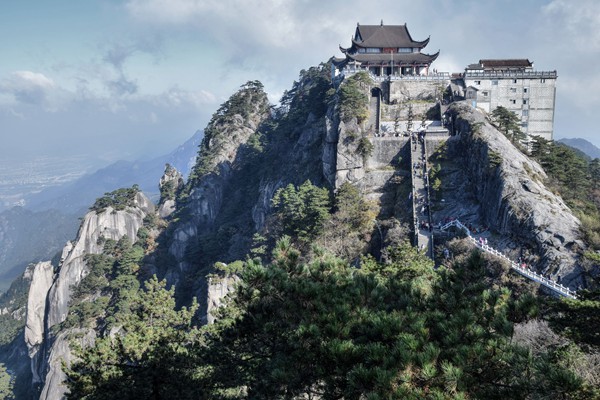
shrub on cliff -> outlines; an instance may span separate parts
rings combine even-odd
[[[331,207],[329,192],[326,188],[321,188],[313,185],[309,180],[297,187],[292,184],[278,190],[273,197],[272,201],[277,216],[281,221],[283,227],[284,233],[296,237],[302,241],[307,242],[315,237],[322,232],[325,221],[328,220]]]
[[[521,145],[524,140],[526,140],[526,135],[521,130],[519,117],[513,112],[501,106],[499,106],[492,111],[491,115],[499,130],[516,145]]]
[[[269,105],[266,93],[264,92],[262,83],[258,81],[250,81],[245,84],[223,104],[219,108],[213,115],[204,131],[204,136],[199,150],[196,164],[191,172],[187,187],[188,192],[199,177],[214,171],[216,158],[219,150],[223,143],[231,139],[227,134],[230,130],[224,129],[230,124],[235,123],[236,115],[246,120],[254,114],[260,115],[265,114],[269,111]]]
[[[354,75],[344,81],[341,86],[339,91],[340,101],[340,112],[345,123],[353,118],[356,118],[359,124],[368,118],[368,89],[372,83],[370,77],[365,73],[361,72]]]
[[[140,190],[138,185],[134,185],[130,188],[121,188],[111,192],[105,193],[103,197],[98,198],[90,208],[91,211],[95,211],[96,213],[100,213],[104,211],[109,207],[116,211],[124,210],[127,207],[134,206],[135,197]]]

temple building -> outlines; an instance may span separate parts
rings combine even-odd
[[[346,75],[361,71],[367,71],[377,77],[409,75],[428,75],[431,63],[439,56],[439,51],[431,55],[420,52],[428,45],[429,39],[421,41],[414,41],[405,25],[384,25],[382,20],[380,25],[357,25],[354,36],[351,40],[351,46],[347,48],[339,47],[345,57],[332,59],[336,72]]]
[[[553,136],[553,130],[557,71],[542,71],[534,70],[533,63],[527,59],[482,59],[477,63],[468,65],[463,75],[463,81],[466,99],[474,106],[490,113],[497,107],[501,106],[514,112],[521,121],[521,130],[530,136],[538,135],[550,140]]]

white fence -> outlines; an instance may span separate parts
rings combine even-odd
[[[504,254],[488,245],[479,241],[474,237],[471,234],[470,230],[458,220],[453,220],[441,227],[441,230],[446,230],[453,226],[462,229],[466,232],[468,237],[476,246],[484,251],[504,259],[509,262],[511,268],[521,275],[546,287],[558,294],[572,299],[576,299],[576,292],[546,277],[518,264],[511,260]]]

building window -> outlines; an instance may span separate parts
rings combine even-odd
[[[540,83],[545,83],[546,81],[543,77],[541,80],[540,78]]]
[[[522,115],[523,117],[527,117],[528,115],[528,111],[530,110],[522,110]]]
[[[521,127],[526,129],[528,127],[528,123],[526,122],[522,122],[521,125]]]
[[[527,105],[528,104],[528,100],[527,99],[523,99],[523,105]]]
[[[381,49],[379,48],[366,48],[366,52],[369,53],[381,53]]]
[[[358,51],[358,53],[364,53],[367,51],[363,48],[359,48]]]
[[[488,93],[489,94],[487,91],[483,91],[482,93],[483,97],[488,97]]]
[[[511,104],[516,104],[516,100],[514,99],[512,99],[510,100]]]
[[[492,80],[492,85],[498,85],[498,80]]]
[[[513,83],[516,84],[517,83],[517,79],[513,79]]]
[[[511,93],[516,93],[517,91],[517,89],[513,87],[511,87],[510,90]]]
[[[526,87],[523,88],[523,93],[528,93],[528,88]]]
[[[399,49],[398,47],[398,52],[401,53],[411,53],[413,52],[412,48],[410,48],[400,47]]]
[[[474,82],[476,85],[480,85],[482,83],[480,82],[482,81],[478,80]]]

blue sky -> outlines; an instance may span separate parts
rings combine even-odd
[[[300,71],[340,53],[337,45],[347,46],[357,23],[406,24],[417,41],[432,36],[427,52],[442,51],[434,66],[440,71],[461,72],[466,65],[483,58],[530,58],[538,69],[559,71],[555,137],[583,137],[600,146],[595,118],[600,105],[600,74],[595,73],[600,61],[600,2],[593,0],[570,1],[566,0],[477,1],[473,0],[381,0],[375,3],[355,0],[166,0],[56,1],[4,0],[0,5],[0,160],[18,162],[43,156],[62,157],[78,156],[98,164],[120,159],[156,156],[170,151],[204,126],[221,103],[244,82],[257,79],[263,82],[273,102],[289,87]]]

